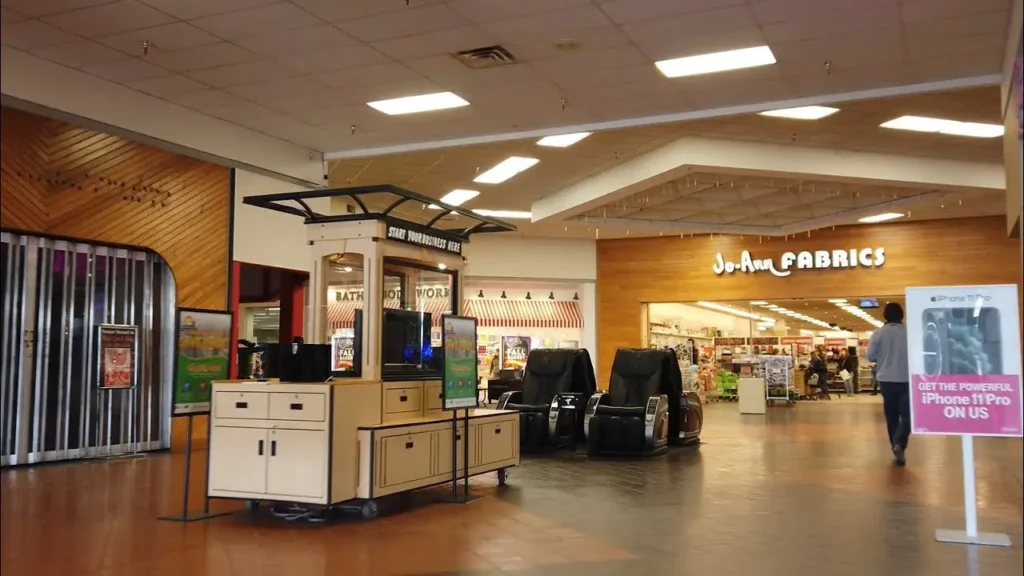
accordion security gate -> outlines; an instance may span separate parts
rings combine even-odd
[[[0,462],[1,466],[120,455],[169,447],[170,434],[171,382],[173,377],[175,302],[175,286],[172,274],[161,258],[153,253],[3,232],[0,244],[0,272],[2,279],[0,337]],[[138,333],[138,380],[136,389],[99,391],[97,384],[96,333],[99,324],[135,325]]]

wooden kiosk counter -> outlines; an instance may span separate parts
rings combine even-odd
[[[362,281],[361,321],[354,322],[354,351],[350,369],[337,371],[332,353],[330,381],[303,382],[273,381],[213,382],[209,449],[208,496],[259,501],[278,501],[330,506],[342,503],[360,508],[365,517],[378,513],[374,499],[392,494],[452,482],[454,459],[458,476],[497,472],[499,483],[504,484],[506,469],[520,464],[518,412],[474,408],[465,420],[460,412],[455,433],[452,412],[443,410],[442,376],[425,351],[420,362],[391,363],[382,351],[389,348],[383,328],[385,259],[404,265],[399,292],[410,296],[401,309],[420,313],[430,322],[414,286],[406,283],[417,276],[416,270],[443,270],[451,279],[450,313],[457,315],[461,308],[461,247],[472,233],[514,230],[513,226],[391,186],[279,194],[246,198],[243,202],[305,218],[312,260],[304,341],[314,346],[329,343],[334,325],[327,321],[327,301],[330,265],[342,258],[362,264],[343,267]],[[333,216],[317,214],[308,208],[307,198],[340,198],[350,200],[362,213]],[[463,228],[435,228],[440,215],[456,215]],[[369,197],[394,196],[381,204],[375,212]],[[432,219],[422,224],[409,219],[424,213]],[[438,204],[442,210],[422,210],[428,204]],[[397,209],[412,204],[406,212]]]

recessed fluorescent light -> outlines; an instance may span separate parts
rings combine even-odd
[[[1004,133],[1004,126],[996,124],[975,123],[915,116],[903,116],[883,123],[879,126],[894,129],[962,136],[985,138],[1001,137]]]
[[[537,145],[563,148],[568,147],[582,140],[592,134],[591,132],[579,132],[581,133],[576,133],[548,136],[537,141]]]
[[[762,318],[755,314],[727,306],[726,306],[710,302],[701,301],[696,303],[698,306],[746,318],[754,320],[758,320]]]
[[[750,48],[726,51],[659,61],[654,64],[662,74],[670,78],[698,75],[774,64],[776,60],[768,45]]]
[[[830,107],[820,106],[806,106],[800,107],[767,111],[759,113],[760,115],[774,117],[805,120],[815,120],[824,118],[836,113],[839,109]]]
[[[829,303],[840,304],[844,304],[848,302],[848,300],[846,299],[829,299],[828,301]]]
[[[508,158],[490,169],[478,175],[473,182],[495,184],[501,183],[526,170],[538,163],[539,159],[513,156]]]
[[[480,193],[474,190],[460,189],[455,189],[443,196],[440,200],[443,203],[453,206],[459,206],[467,201],[477,197]],[[428,208],[435,209],[440,209],[440,206],[431,203]]]
[[[896,219],[901,218],[906,215],[902,213],[883,213],[877,215],[866,217],[859,219],[859,222],[864,223],[878,223]]]
[[[377,101],[366,103],[372,108],[389,115],[400,115],[469,106],[469,102],[451,92],[436,93]]]
[[[760,306],[764,306],[768,304],[768,302],[764,301],[751,301],[750,303],[751,305]]]
[[[481,216],[506,219],[532,219],[532,213],[525,211],[493,210],[476,209],[472,211]]]

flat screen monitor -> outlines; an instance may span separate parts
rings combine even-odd
[[[441,350],[431,346],[430,330],[432,317],[430,313],[407,310],[385,309],[383,313],[382,340],[382,353],[383,375],[420,375],[437,371],[439,374]]]
[[[863,309],[871,309],[879,307],[879,303],[878,299],[872,298],[863,298],[859,300],[859,307]]]

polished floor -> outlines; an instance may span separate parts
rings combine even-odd
[[[771,409],[766,417],[738,416],[735,403],[708,405],[703,446],[641,461],[592,460],[568,455],[525,459],[502,490],[490,476],[473,482],[480,500],[467,505],[424,504],[432,494],[387,503],[392,512],[371,523],[348,518],[325,526],[239,514],[191,524],[160,522],[155,517],[174,511],[181,488],[179,455],[154,455],[144,459],[17,469],[0,473],[2,576],[323,575],[360,576],[495,574],[618,576],[622,575],[861,576],[1002,576],[1022,573],[1022,443],[1018,440],[977,440],[978,502],[982,530],[1010,533],[1013,549],[975,548],[935,543],[934,529],[963,526],[959,439],[913,437],[907,469],[892,468],[883,437],[879,403],[860,397]],[[199,466],[192,480],[199,491],[203,470]],[[217,502],[215,509],[231,509],[232,503]]]

